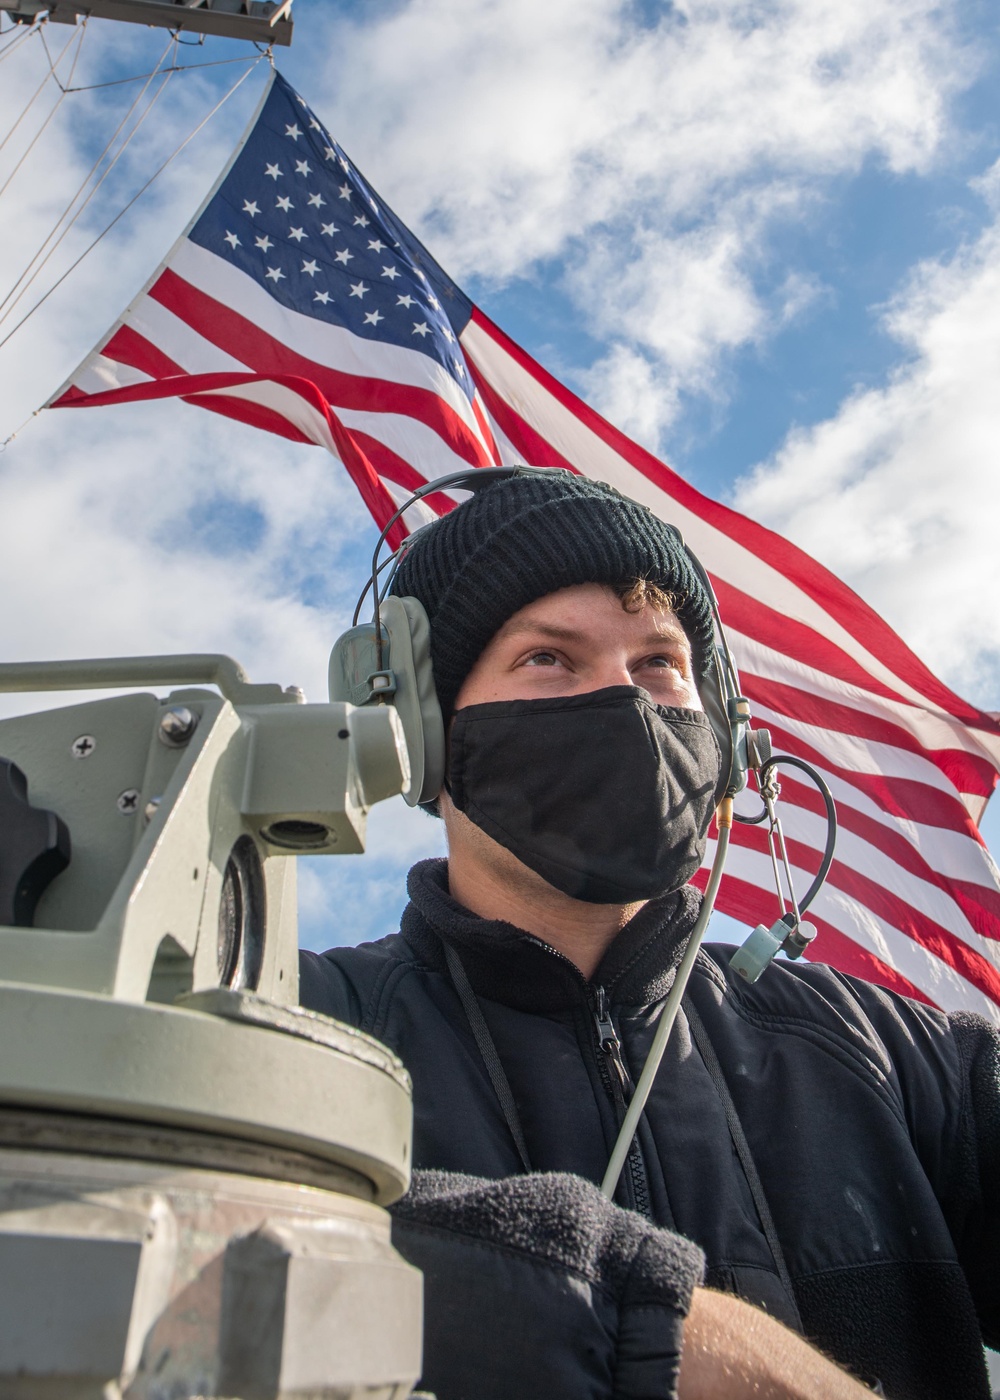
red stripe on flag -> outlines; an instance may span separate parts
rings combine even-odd
[[[849,735],[920,756],[936,767],[959,791],[987,797],[992,793],[997,777],[996,771],[984,758],[951,748],[932,749],[923,745],[915,735],[902,724],[891,719],[843,704],[816,691],[812,692],[743,671],[741,678],[750,697],[769,708],[803,723],[838,734]]]
[[[298,443],[315,446],[313,440],[300,431],[292,422],[277,411],[248,399],[215,394],[209,395],[181,395],[182,401],[196,407],[208,410],[255,428],[267,431]]]
[[[416,470],[404,459],[378,440],[356,429],[353,433],[355,440],[366,454],[380,476],[389,480],[411,493],[427,485],[427,479]],[[422,498],[422,502],[439,515],[445,514],[456,506],[456,501],[442,492],[436,492]]]
[[[473,410],[483,438],[489,449],[493,465],[502,465],[502,459],[489,421],[478,393],[474,393],[471,401]]]
[[[875,678],[851,655],[806,624],[791,619],[713,573],[711,577],[727,629],[750,638],[774,651],[846,685],[850,685],[882,698],[907,704],[899,694]]]
[[[517,414],[493,388],[468,352],[467,360],[477,388],[489,413],[502,431],[522,457],[525,465],[561,467],[575,472],[579,470],[560,454]]]
[[[862,792],[891,816],[958,832],[982,845],[982,839],[967,810],[957,797],[918,780],[856,771],[831,763],[830,758],[780,726],[780,720],[769,718],[768,725],[776,752],[786,751],[811,762],[823,773],[836,775],[846,783]]]
[[[125,364],[156,379],[185,373],[184,368],[172,360],[158,347],[127,324],[118,329],[109,341],[102,352],[106,358]]]
[[[208,341],[247,365],[251,370],[275,379],[288,375],[313,383],[335,409],[391,413],[413,418],[436,432],[456,454],[472,466],[493,465],[489,452],[465,422],[432,390],[339,371],[301,356],[239,314],[189,284],[168,268],[147,293]]]

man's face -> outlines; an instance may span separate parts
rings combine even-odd
[[[690,644],[674,612],[647,603],[637,612],[626,612],[614,591],[600,584],[583,584],[560,589],[520,609],[495,634],[464,681],[454,708],[495,701],[573,695],[620,685],[642,687],[657,704],[703,710],[693,676]]]

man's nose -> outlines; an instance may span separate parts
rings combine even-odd
[[[595,668],[595,675],[593,689],[602,689],[615,686],[632,686],[636,684],[632,676],[627,662],[624,657],[611,657],[602,659],[599,666]]]

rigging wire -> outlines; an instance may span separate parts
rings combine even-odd
[[[236,58],[175,65],[170,67],[154,69],[152,73],[146,73],[104,82],[65,88],[66,93],[76,93],[97,90],[140,81],[144,78],[150,78],[158,74],[180,72],[239,63],[248,63],[255,60],[250,56],[246,55]],[[181,42],[176,32],[173,32],[168,47],[172,44],[176,45]]]
[[[0,198],[2,196],[19,171],[65,99],[67,90],[60,83],[53,68],[50,74],[60,89],[60,94],[39,128],[8,175],[0,189]],[[70,82],[78,64],[86,29],[87,20],[85,18],[78,32],[79,40],[71,66],[69,76]],[[39,31],[44,45],[44,34]],[[48,58],[48,50],[46,45],[46,54]]]
[[[49,59],[50,71],[45,74],[41,82],[10,129],[0,142],[0,151],[6,144],[17,129],[52,76],[51,66],[52,62],[46,47],[46,54]],[[73,40],[80,36],[82,30],[73,30],[56,60],[56,66],[58,66]],[[44,44],[44,37],[40,27],[38,32]]]
[[[204,127],[250,75],[261,61],[262,57],[250,60],[251,66],[234,82],[226,93],[158,168],[97,236],[5,336],[0,341],[0,349],[10,340],[102,240],[154,182],[159,176]]]
[[[30,26],[13,25],[14,34],[0,50],[0,63],[19,47],[24,41],[40,32],[40,24],[36,22]],[[3,36],[10,36],[12,30],[3,31]]]
[[[111,137],[28,264],[23,270],[0,302],[0,324],[6,319],[47,263],[112,171],[165,89],[174,69],[159,69],[160,73],[167,75],[86,197],[60,232],[60,226],[69,216],[77,199],[95,174],[116,139],[138,106],[157,74],[157,69],[150,74],[146,83],[125,113]],[[161,65],[174,44],[174,40],[169,39],[160,59]],[[54,237],[56,241],[45,251]],[[6,185],[0,188],[1,196]]]
[[[23,423],[0,442],[0,454],[6,451],[8,446],[43,410],[43,406],[36,409],[25,419]]]

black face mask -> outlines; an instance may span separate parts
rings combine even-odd
[[[550,884],[574,898],[593,903],[625,903],[660,896],[685,884],[702,862],[720,769],[720,748],[706,716],[699,711],[655,704],[645,690],[621,685],[575,696],[493,702],[457,710],[450,735],[449,791],[456,808]]]

